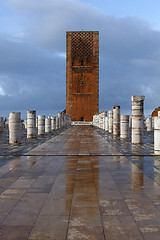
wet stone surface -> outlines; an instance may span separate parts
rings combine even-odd
[[[50,134],[46,134],[41,136],[39,135],[36,136],[38,137],[31,139],[27,139],[27,134],[26,129],[23,129],[22,140],[21,144],[8,144],[9,142],[9,133],[8,128],[7,126],[1,134],[0,132],[0,166],[4,165],[4,164],[8,163],[8,161],[12,159],[16,156],[22,155],[27,152],[29,151],[38,145],[58,135],[62,132],[66,130],[65,128],[59,129],[54,131]]]
[[[34,145],[26,146],[21,151],[22,156],[13,157],[5,162],[5,164],[1,164],[0,171],[0,239],[5,240],[44,240],[48,239],[55,240],[77,240],[81,239],[98,240],[124,240],[159,239],[160,233],[160,177],[159,173],[160,167],[160,157],[153,155],[153,134],[146,133],[145,138],[145,144],[137,147],[133,151],[132,147],[128,141],[122,141],[118,138],[113,139],[111,135],[93,127],[89,126],[74,126],[43,142],[38,142]]]

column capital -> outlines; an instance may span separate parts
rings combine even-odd
[[[141,95],[137,96],[131,96],[131,98],[132,102],[137,101],[144,101],[145,100],[145,96]]]

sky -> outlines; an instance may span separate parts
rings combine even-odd
[[[112,106],[117,105],[121,105],[121,114],[131,114],[131,95],[145,95],[145,116],[150,115],[154,109],[160,106],[160,96],[159,92],[160,86],[160,17],[159,13],[160,5],[160,0],[96,0],[13,0],[0,0],[0,51],[1,55],[0,60],[0,115],[8,118],[9,112],[17,111],[22,113],[22,118],[26,118],[26,110],[36,110],[38,114],[44,114],[47,116],[52,116],[57,115],[57,112],[65,110],[66,104],[66,62],[65,58],[66,44],[66,31],[99,31],[100,53],[100,74],[99,83],[100,111],[105,110],[112,110]]]

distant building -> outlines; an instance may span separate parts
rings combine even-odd
[[[74,31],[72,32],[67,32],[66,35],[66,113],[71,116],[72,121],[93,121],[93,116],[99,112],[99,32],[95,31]]]
[[[159,107],[155,109],[152,113],[151,117],[159,116],[158,115],[158,111],[160,111],[160,107]]]

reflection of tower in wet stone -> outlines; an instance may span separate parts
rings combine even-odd
[[[92,121],[95,114],[99,112],[99,32],[93,31],[77,31],[79,32],[73,31],[75,32],[67,32],[66,57],[66,113],[72,117],[72,121]]]

